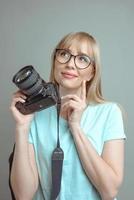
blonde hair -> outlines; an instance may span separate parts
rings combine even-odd
[[[87,103],[104,103],[105,101],[102,94],[101,83],[101,69],[100,56],[99,47],[94,37],[89,34],[85,32],[78,32],[74,33],[70,33],[65,36],[57,45],[53,52],[52,57],[52,66],[50,76],[50,81],[57,84],[57,83],[54,76],[54,68],[55,54],[55,50],[59,48],[67,48],[72,45],[72,41],[77,40],[78,44],[81,44],[81,42],[86,41],[91,46],[93,54],[94,62],[93,64],[94,68],[94,74],[93,78],[89,81],[87,81],[86,86],[87,99]]]

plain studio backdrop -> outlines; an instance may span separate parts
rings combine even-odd
[[[53,49],[59,40],[66,34],[70,32],[81,31],[85,31],[90,33],[97,38],[101,50],[102,72],[102,83],[104,96],[109,100],[120,103],[125,110],[124,125],[125,123],[125,132],[127,136],[126,145],[125,173],[124,182],[118,195],[118,199],[123,200],[132,200],[134,197],[134,189],[133,191],[134,179],[133,171],[134,167],[133,154],[134,125],[133,121],[134,117],[133,102],[134,95],[133,90],[134,62],[134,53],[133,49],[134,45],[134,2],[129,0],[112,0],[114,1],[106,0],[92,0],[67,0],[69,1],[61,0],[1,0],[0,3],[0,199],[5,200],[11,200],[8,184],[8,158],[14,142],[14,134],[15,124],[13,119],[9,110],[12,94],[17,90],[16,86],[12,83],[12,76],[22,67],[31,64],[36,67],[37,70],[44,80],[48,81],[49,78],[51,54]]]

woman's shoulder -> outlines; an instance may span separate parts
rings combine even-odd
[[[110,109],[116,107],[120,108],[119,107],[121,106],[116,102],[106,101],[102,103],[90,103],[89,102],[88,107],[90,107],[94,109]]]
[[[89,109],[94,112],[99,112],[103,113],[107,114],[105,113],[116,112],[123,112],[124,109],[123,108],[119,103],[115,102],[105,101],[107,102],[99,103],[93,103],[88,105],[88,111]]]

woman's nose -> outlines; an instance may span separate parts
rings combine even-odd
[[[70,60],[68,61],[66,66],[69,68],[74,68],[75,70],[76,66],[75,65],[75,61],[74,56],[71,56]]]

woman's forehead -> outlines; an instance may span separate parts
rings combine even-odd
[[[61,44],[60,48],[70,49],[68,50],[73,51],[71,52],[75,54],[79,53],[82,53],[90,55],[90,56],[93,55],[93,51],[92,49],[91,42],[89,40],[83,39],[79,40],[76,38],[72,40],[65,42],[62,46]]]

